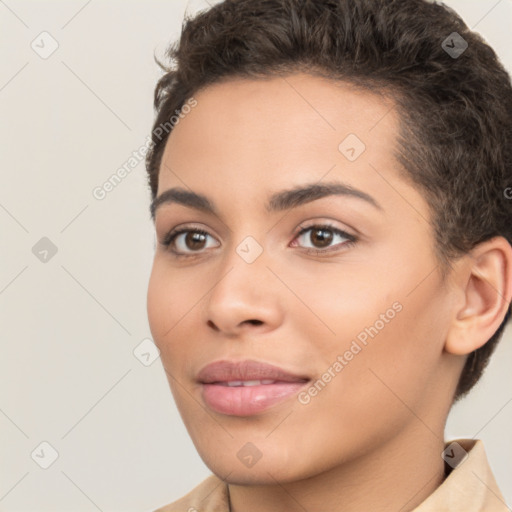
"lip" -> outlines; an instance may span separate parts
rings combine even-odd
[[[264,411],[270,407],[287,399],[294,395],[312,379],[307,376],[289,372],[277,366],[252,360],[236,361],[221,360],[209,364],[201,369],[197,376],[197,380],[201,385],[201,393],[204,403],[213,410],[222,414],[238,416],[250,416]],[[272,379],[273,383],[259,384],[247,386],[228,386],[229,382],[237,384],[244,381],[264,381]]]

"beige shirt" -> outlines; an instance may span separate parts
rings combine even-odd
[[[457,443],[468,452],[468,457],[456,466],[438,488],[421,504],[411,512],[510,512],[498,487],[489,465],[482,441],[467,439],[458,439]],[[180,499],[153,512],[230,512],[228,487],[226,483],[213,474]]]

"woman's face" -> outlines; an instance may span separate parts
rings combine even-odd
[[[159,349],[175,401],[199,454],[211,470],[235,483],[292,481],[318,474],[402,440],[433,439],[432,430],[441,432],[455,380],[443,346],[448,325],[451,296],[440,280],[426,202],[418,191],[399,177],[394,151],[398,119],[392,104],[372,95],[304,74],[261,81],[236,80],[210,86],[195,95],[196,105],[177,123],[168,140],[159,176],[158,197],[174,188],[182,190],[159,202],[155,216],[157,246],[148,293],[148,315],[153,338]],[[248,360],[281,368],[281,375],[263,366],[238,364]],[[214,373],[202,369],[214,362],[223,362]],[[165,246],[169,232],[186,229]],[[316,186],[303,193],[285,192]],[[191,193],[208,199],[191,201]],[[326,186],[340,187],[330,193]]]

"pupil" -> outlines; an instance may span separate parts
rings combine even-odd
[[[314,246],[317,242],[320,247],[330,246],[329,245],[332,240],[333,236],[331,231],[320,229],[316,229],[318,230],[313,231],[311,235],[311,240]]]
[[[190,249],[201,249],[204,244],[205,239],[205,235],[201,233],[193,232],[189,232],[186,236],[185,242],[187,247]]]

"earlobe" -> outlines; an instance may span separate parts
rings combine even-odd
[[[512,293],[512,248],[505,238],[499,236],[479,244],[467,255],[468,264],[460,267],[457,280],[460,284],[463,294],[462,303],[454,313],[454,317],[447,336],[445,347],[447,352],[458,355],[468,354],[484,345],[494,334],[501,324],[510,305]]]

